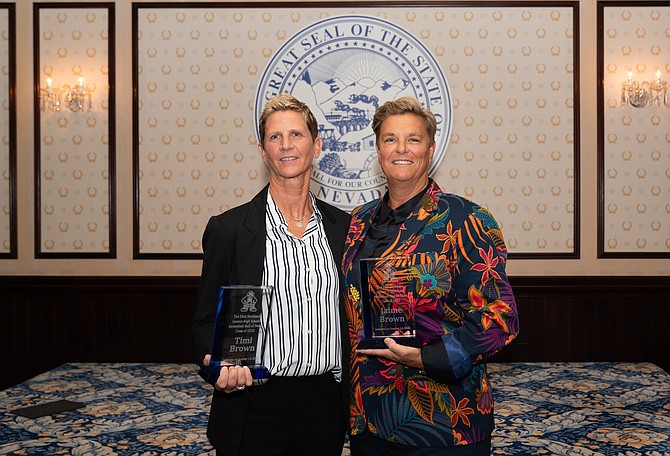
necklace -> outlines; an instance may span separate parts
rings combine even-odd
[[[309,212],[300,218],[295,218],[290,215],[288,216],[296,222],[296,226],[299,228],[302,228],[303,226],[302,220],[311,215],[311,212]]]

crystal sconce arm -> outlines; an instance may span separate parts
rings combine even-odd
[[[67,108],[73,112],[86,112],[91,110],[91,93],[84,85],[84,79],[80,77],[76,86],[72,87],[64,83],[54,87],[51,78],[47,78],[47,86],[44,88],[40,88],[40,111],[45,112],[58,112],[65,108]]]
[[[632,70],[628,72],[628,80],[622,83],[621,92],[621,106],[629,105],[636,108],[656,105],[657,106],[668,105],[667,81],[661,81],[661,72],[657,69],[655,81],[641,81],[633,80]]]

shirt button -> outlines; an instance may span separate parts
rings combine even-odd
[[[312,330],[307,330],[307,334],[311,335],[312,334]]]

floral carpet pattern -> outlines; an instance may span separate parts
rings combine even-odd
[[[31,455],[214,455],[205,434],[211,391],[211,387],[199,378],[195,364],[104,364],[67,364],[0,392],[0,454]],[[493,455],[600,455],[649,456],[670,455],[670,375],[653,364],[639,363],[512,363],[508,364],[488,364],[496,405],[496,427],[493,440]],[[11,410],[60,399],[80,402],[86,405],[76,410],[32,419],[12,414]],[[342,455],[350,454],[346,446]]]
[[[650,363],[512,363],[508,364],[488,364],[495,402],[496,428],[494,432],[492,455],[598,455],[651,456],[670,455],[670,374]]]

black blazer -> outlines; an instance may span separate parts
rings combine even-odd
[[[200,362],[210,351],[220,285],[261,285],[265,251],[266,229],[265,222],[268,185],[249,202],[210,219],[203,235],[203,262],[198,294],[197,308],[192,321],[192,329]],[[241,393],[230,394],[214,391],[210,413],[207,436],[216,449],[223,448],[235,455],[238,451],[244,428],[246,412],[253,388],[248,388]],[[339,270],[351,215],[318,199],[317,205],[334,260]],[[343,417],[348,428],[348,419],[350,348],[345,314],[341,289],[340,298],[340,328],[342,344],[342,387]]]

